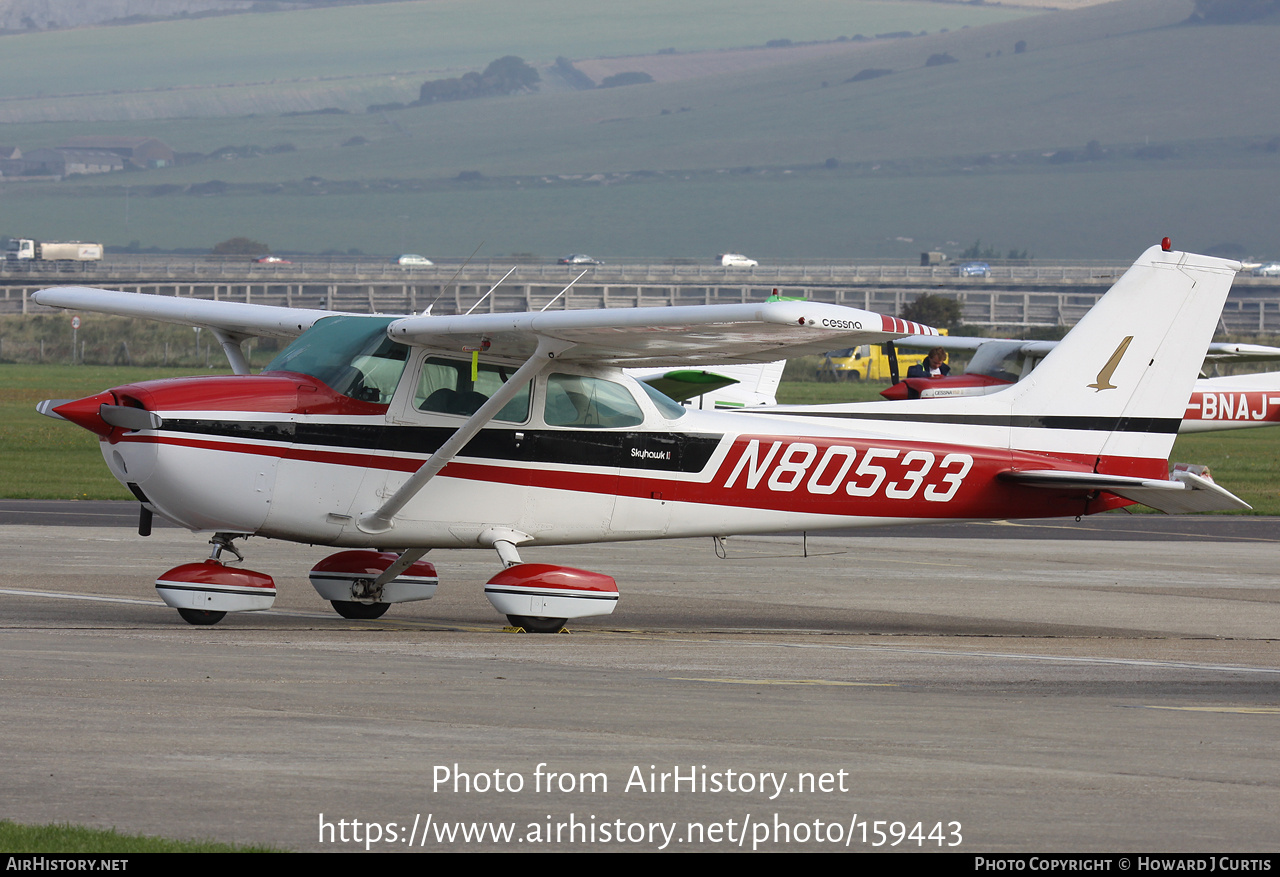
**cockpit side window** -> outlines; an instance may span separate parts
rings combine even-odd
[[[644,419],[643,412],[625,386],[615,382],[593,377],[565,374],[552,374],[547,381],[543,418],[548,425],[587,428],[614,428],[640,425]]]
[[[393,318],[336,316],[322,319],[279,354],[262,372],[299,372],[315,378],[341,394],[357,400],[379,404],[389,404],[407,363],[409,347],[392,341],[385,333]]]
[[[431,357],[424,361],[414,399],[414,407],[421,411],[468,416],[474,413],[515,373],[515,368],[485,364],[479,365],[473,382],[471,362]],[[528,384],[494,416],[494,420],[508,422],[524,422],[529,418],[530,390]]]

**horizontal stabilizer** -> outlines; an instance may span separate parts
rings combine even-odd
[[[1031,487],[1055,489],[1075,489],[1109,492],[1168,514],[1180,514],[1197,512],[1227,510],[1248,510],[1252,507],[1208,478],[1190,471],[1175,469],[1168,480],[1057,470],[1013,470],[1001,473],[1000,479]]]

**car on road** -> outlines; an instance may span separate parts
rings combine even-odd
[[[975,276],[988,277],[992,276],[989,263],[976,261],[961,264],[957,266],[957,275],[963,277],[973,277]]]
[[[725,267],[742,267],[749,268],[758,266],[758,262],[741,254],[733,253],[720,254],[716,258],[716,264]]]
[[[1252,275],[1268,277],[1280,276],[1280,262],[1268,262],[1260,265],[1253,269]]]
[[[415,254],[405,254],[398,257],[395,261],[396,264],[402,266],[434,266],[433,262],[425,257]]]
[[[253,260],[258,264],[292,264],[290,261],[281,257],[272,255],[266,255]]]
[[[565,265],[600,265],[604,263],[585,254],[571,254],[558,260],[558,264]]]

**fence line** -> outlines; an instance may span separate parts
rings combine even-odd
[[[764,268],[737,273],[706,267],[707,279],[697,281],[692,274],[668,276],[664,281],[643,281],[608,278],[601,273],[607,266],[599,266],[593,280],[585,277],[552,306],[567,309],[737,303],[765,300],[777,287],[786,295],[894,314],[924,292],[955,298],[961,303],[964,322],[980,326],[1072,326],[1107,289],[1120,270],[1100,267],[1006,268],[1006,272],[1037,272],[1046,288],[1023,288],[1022,280],[947,277],[931,283],[921,283],[933,269],[905,266],[855,266],[849,270],[865,272],[862,279],[783,281],[761,276]],[[319,279],[263,276],[256,270],[248,277],[241,263],[238,276],[213,279],[187,275],[176,279],[100,272],[28,271],[20,277],[0,271],[0,314],[50,313],[30,300],[32,292],[55,285],[95,285],[141,293],[365,313],[420,313],[431,304],[436,314],[461,313],[469,309],[501,275],[490,277],[484,268],[472,270],[450,283],[455,269],[436,268],[414,269],[412,278],[401,274],[393,280],[345,280],[332,274]],[[1220,328],[1235,334],[1280,334],[1280,285],[1271,278],[1239,277],[1225,307]],[[568,272],[556,266],[523,266],[481,306],[489,312],[540,310],[558,294],[570,277],[543,275]],[[1090,271],[1090,280],[1046,282],[1048,273]],[[701,271],[703,266],[646,266],[650,270]],[[781,266],[773,271],[817,271],[805,267]],[[917,272],[909,283],[906,272]]]

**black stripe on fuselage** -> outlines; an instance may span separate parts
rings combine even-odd
[[[895,412],[864,413],[860,412],[792,411],[769,408],[739,409],[738,413],[880,421],[885,421],[1048,429],[1169,434],[1176,434],[1182,422],[1179,418],[1108,417],[1064,415],[978,415]]]
[[[720,443],[722,435],[701,434],[532,429],[485,429],[470,441],[459,454],[470,458],[535,463],[604,466],[653,471],[701,472]],[[420,454],[434,453],[457,429],[453,427],[430,427],[388,424],[352,424],[184,419],[165,417],[161,431],[337,448]]]

